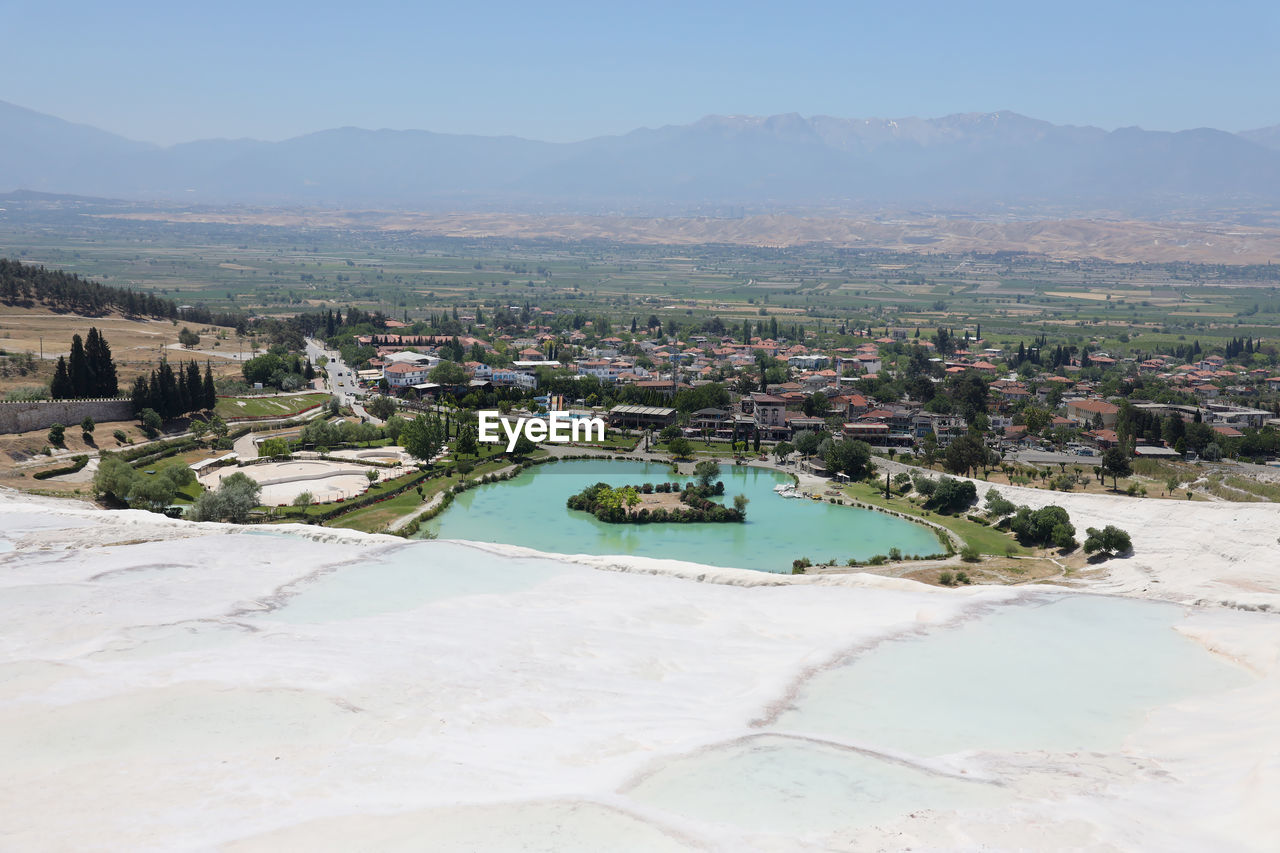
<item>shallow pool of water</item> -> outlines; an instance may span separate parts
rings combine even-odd
[[[765,735],[720,746],[667,764],[627,792],[637,800],[688,818],[733,826],[749,831],[803,835],[891,820],[921,807],[940,810],[993,805],[1009,797],[1006,791],[988,782],[936,774],[905,764],[885,761],[831,744]]]
[[[774,492],[775,485],[792,483],[791,477],[772,470],[722,464],[726,503],[739,493],[750,498],[746,523],[657,524],[639,525],[602,523],[585,512],[570,511],[565,504],[568,497],[597,482],[620,485],[689,480],[672,476],[668,465],[616,460],[582,460],[533,466],[512,480],[480,486],[457,496],[452,506],[422,528],[443,538],[515,544],[553,553],[621,554],[678,559],[710,565],[789,572],[793,560],[805,556],[817,562],[832,558],[864,560],[898,546],[905,554],[926,555],[944,550],[935,533],[929,528],[882,513],[808,500],[782,498]]]
[[[812,678],[799,691],[792,709],[779,716],[773,728],[841,739],[926,756],[972,749],[1003,750],[1109,750],[1119,748],[1125,736],[1139,725],[1148,709],[1199,694],[1248,684],[1251,678],[1173,628],[1185,616],[1182,607],[1099,595],[1036,595],[1020,604],[1002,606],[977,619],[921,636],[888,641]]]
[[[501,557],[470,546],[444,542],[400,547],[382,556],[334,567],[285,591],[282,604],[269,615],[271,619],[296,623],[316,623],[367,617],[411,610],[428,603],[461,596],[520,592],[572,569],[549,559]]]
[[[1070,594],[1047,594],[993,608],[964,623],[882,643],[804,681],[789,710],[763,724],[756,733],[660,763],[622,792],[637,800],[688,819],[724,824],[766,833],[820,834],[899,819],[917,811],[993,807],[1018,796],[1017,777],[963,772],[967,759],[958,752],[1117,752],[1152,709],[1198,694],[1227,690],[1252,683],[1253,678],[1174,630],[1185,614],[1179,607],[1142,601]]]

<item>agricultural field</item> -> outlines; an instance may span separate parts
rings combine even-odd
[[[311,228],[124,220],[102,212],[12,211],[0,223],[0,254],[219,310],[281,316],[323,307],[357,306],[410,322],[443,310],[533,306],[547,313],[579,313],[623,327],[652,316],[686,325],[717,317],[731,330],[746,320],[776,319],[781,327],[802,321],[810,332],[853,327],[904,327],[928,336],[936,327],[976,330],[994,344],[1013,343],[1043,333],[1064,344],[1094,339],[1107,351],[1123,353],[1197,339],[1209,346],[1240,336],[1269,337],[1280,323],[1280,267],[1129,263],[1071,260],[1021,253],[937,253],[807,247],[621,245],[609,242],[448,238],[374,228]],[[74,318],[31,319],[8,312],[0,320],[0,346],[11,352],[37,351],[43,336],[46,352],[66,351]],[[176,343],[179,328],[166,321],[113,329],[109,318],[103,320],[118,358],[142,364]],[[228,329],[204,329],[195,357],[230,365],[255,345]]]

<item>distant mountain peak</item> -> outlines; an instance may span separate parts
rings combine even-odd
[[[1215,207],[1280,207],[1280,126],[1235,134],[1207,129],[1170,133],[1058,125],[1009,110],[956,113],[939,117],[853,118],[785,113],[770,115],[707,115],[693,122],[568,143],[414,130],[334,128],[278,142],[214,139],[160,148],[0,101],[0,192],[11,189],[135,199],[176,199],[186,203],[331,203],[389,207],[514,210],[687,212],[726,204],[761,211],[788,209],[944,208],[951,210],[1129,211],[1141,215]]]

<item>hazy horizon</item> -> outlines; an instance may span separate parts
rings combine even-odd
[[[1062,125],[1177,130],[1210,127],[1235,133],[1280,123],[1280,103],[1257,95],[1259,81],[1280,78],[1280,57],[1270,48],[1280,31],[1280,9],[1261,2],[1236,2],[1212,11],[1191,3],[1076,4],[1069,15],[1003,1],[963,7],[928,1],[907,12],[889,4],[806,3],[790,6],[785,17],[761,3],[650,4],[641,9],[606,9],[576,1],[537,9],[505,2],[480,9],[405,8],[376,0],[357,9],[324,3],[309,6],[306,14],[237,0],[209,9],[139,1],[112,5],[13,3],[0,12],[12,74],[0,100],[136,140],[163,145],[206,139],[282,140],[337,127],[412,129],[566,142],[693,122],[707,115],[825,115],[843,118],[925,118],[1006,110]]]
[[[630,132],[687,126],[707,119],[764,119],[798,114],[802,119],[829,118],[840,120],[904,121],[913,119],[928,120],[960,115],[993,115],[1001,113],[1012,113],[1034,120],[1045,121],[1060,127],[1093,128],[1110,132],[1118,129],[1131,128],[1155,132],[1179,132],[1191,130],[1210,129],[1239,133],[1280,126],[1280,118],[1261,125],[1239,128],[1225,128],[1206,125],[1171,128],[1156,128],[1130,123],[1109,126],[1097,123],[1058,122],[1043,116],[1005,108],[953,111],[936,115],[906,114],[884,115],[838,115],[831,113],[802,113],[792,110],[773,114],[708,112],[683,121],[668,121],[657,124],[635,125],[620,130],[564,139],[552,139],[513,133],[480,133],[464,130],[453,131],[423,126],[365,126],[347,122],[312,128],[293,134],[276,138],[261,136],[224,134],[180,139],[167,142],[133,136],[69,116],[55,114],[31,105],[0,98],[0,103],[71,123],[106,131],[133,141],[155,145],[165,148],[196,142],[226,141],[237,142],[247,141],[277,143],[328,131],[347,128],[375,132],[414,132],[419,131],[466,136],[512,137],[528,141],[558,144],[582,142],[605,137],[624,136]]]

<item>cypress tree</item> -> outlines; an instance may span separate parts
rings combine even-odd
[[[188,412],[203,409],[204,395],[200,371],[196,362],[192,360],[186,364],[186,381],[188,396]]]
[[[119,391],[117,374],[109,345],[103,335],[95,327],[91,326],[86,343],[86,356],[94,378],[93,396],[102,397],[116,397]]]
[[[68,365],[72,394],[76,398],[82,398],[90,396],[93,392],[94,384],[92,372],[89,365],[82,338],[77,333],[73,338]]]
[[[141,413],[142,410],[149,407],[151,402],[150,397],[150,388],[148,380],[145,375],[139,375],[135,380],[131,395],[132,402],[135,416]]]
[[[207,362],[203,382],[203,409],[212,410],[216,405],[216,392],[214,382],[209,364]]]
[[[180,363],[175,375],[177,389],[176,400],[174,407],[174,417],[191,410],[191,396],[186,371]]]
[[[156,409],[164,419],[170,419],[180,413],[179,407],[180,403],[179,394],[176,378],[170,364],[165,360],[160,363],[157,373],[157,381],[154,389],[160,408]]]
[[[164,405],[162,396],[161,387],[156,371],[152,369],[147,385],[147,403],[146,408],[150,408],[157,412],[157,414],[161,414]]]
[[[59,355],[50,389],[51,397],[56,400],[71,398],[74,393],[65,358]]]

